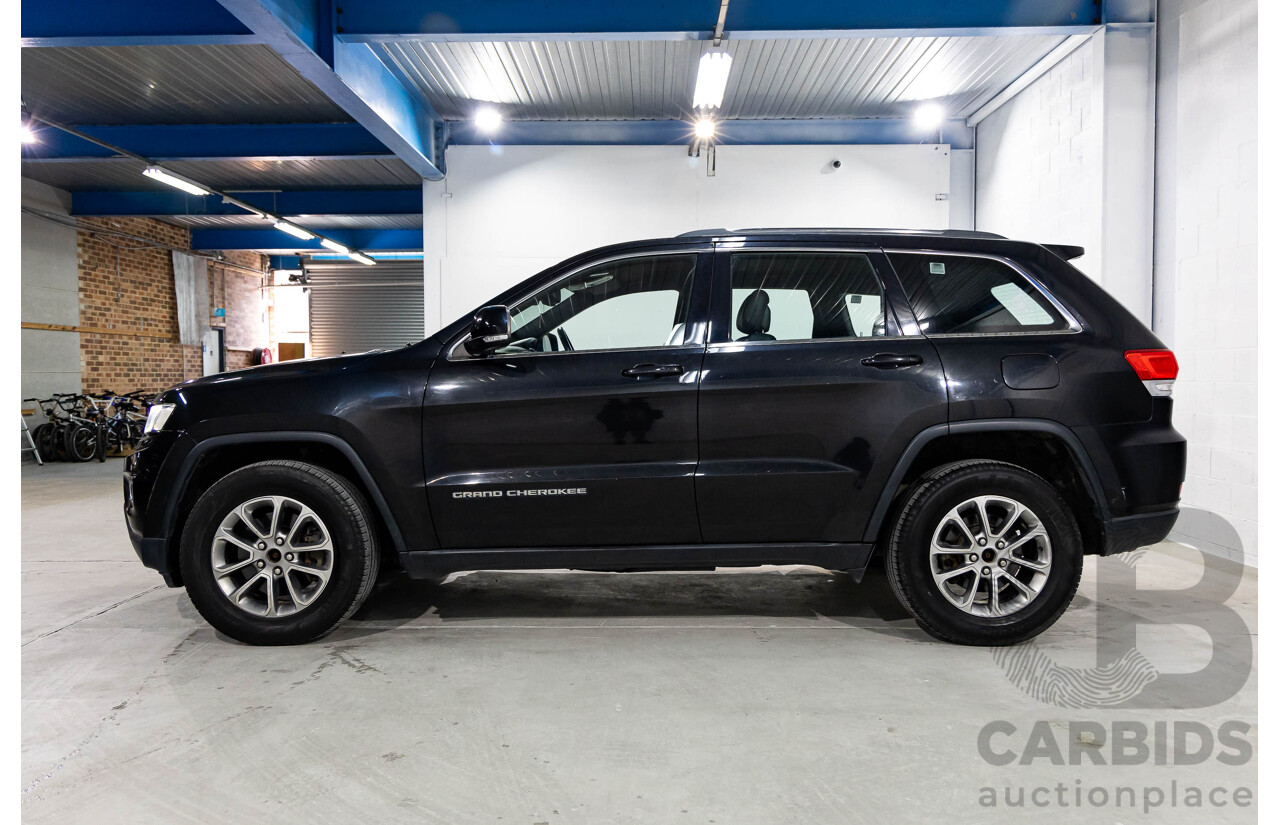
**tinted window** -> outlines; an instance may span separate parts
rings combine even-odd
[[[731,255],[732,340],[799,340],[833,338],[873,337],[884,336],[883,291],[868,256],[856,253],[802,252],[742,252]]]
[[[573,273],[511,308],[513,323],[513,343],[500,351],[505,353],[642,348],[682,344],[696,262],[696,254],[648,256],[613,261]]]
[[[1068,323],[1052,304],[1018,272],[1000,261],[978,257],[920,254],[890,253],[889,257],[902,282],[924,334],[1028,332],[1064,330],[1069,328]]]

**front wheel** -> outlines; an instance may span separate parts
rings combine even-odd
[[[98,447],[98,436],[95,428],[79,423],[72,423],[66,430],[64,436],[64,445],[67,453],[75,462],[87,462],[94,458]]]
[[[183,531],[180,552],[181,573],[193,604],[214,628],[239,641],[262,645],[302,644],[325,635],[357,610],[372,589],[377,576],[379,552],[365,499],[350,482],[324,468],[298,461],[263,461],[234,471],[210,487],[197,502]]]
[[[928,474],[906,493],[889,535],[886,564],[890,584],[899,600],[916,618],[919,625],[936,638],[966,645],[1005,645],[1026,641],[1050,627],[1066,609],[1076,592],[1082,571],[1083,553],[1079,528],[1067,505],[1047,482],[1027,470],[998,461],[972,460],[942,466]]]

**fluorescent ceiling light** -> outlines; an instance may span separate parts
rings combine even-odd
[[[922,130],[931,131],[939,127],[944,119],[945,113],[941,106],[935,103],[927,103],[919,106],[913,114],[913,122],[916,127]]]
[[[21,126],[21,142],[25,144],[29,144],[37,142],[36,135],[30,126],[24,123]]]
[[[478,130],[484,133],[492,133],[497,131],[500,127],[503,119],[501,113],[495,109],[490,107],[485,107],[478,110],[474,117],[475,124]]]
[[[296,226],[285,221],[276,221],[275,228],[301,240],[310,240],[314,238],[314,234],[302,228]]]
[[[709,140],[715,136],[716,128],[715,121],[708,117],[703,117],[694,122],[694,131],[695,137],[701,140]]]
[[[376,262],[368,256],[358,252],[350,252],[347,256],[351,259],[366,265],[374,265]]]
[[[189,180],[174,174],[158,166],[149,166],[142,172],[145,176],[194,195],[201,196],[211,194],[208,190]]]
[[[343,254],[349,254],[350,250],[349,248],[335,241],[333,241],[327,238],[321,238],[320,243],[325,247],[336,252]]]
[[[727,52],[708,52],[700,58],[692,105],[694,108],[705,107],[717,108],[721,105],[727,84],[732,58]]]

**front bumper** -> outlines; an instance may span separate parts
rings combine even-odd
[[[183,433],[162,431],[145,437],[137,450],[125,459],[124,482],[124,513],[127,531],[138,557],[146,567],[157,570],[169,587],[181,586],[173,538],[169,533],[171,496],[174,486],[176,470],[194,442]]]

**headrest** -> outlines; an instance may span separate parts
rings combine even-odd
[[[750,335],[768,332],[771,322],[771,314],[768,294],[758,289],[750,294],[743,302],[737,314],[736,321],[737,328],[744,334]]]

